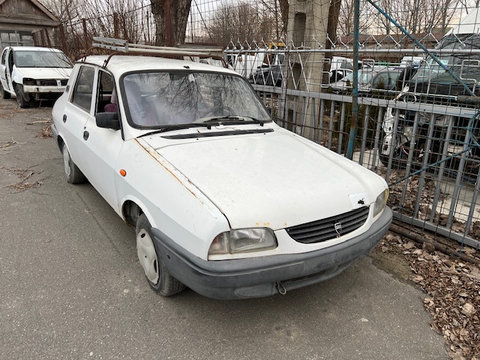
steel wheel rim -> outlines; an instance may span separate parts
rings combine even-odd
[[[153,242],[149,234],[145,229],[141,229],[137,235],[137,253],[139,261],[143,268],[146,276],[149,281],[154,285],[158,283],[159,277],[159,271],[157,255],[155,249]]]
[[[65,174],[69,177],[71,173],[70,162],[70,157],[68,151],[64,146],[63,152],[63,156],[64,168]]]

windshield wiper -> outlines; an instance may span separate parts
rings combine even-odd
[[[165,132],[177,130],[181,129],[185,129],[199,127],[207,127],[205,128],[210,129],[213,124],[209,123],[183,123],[185,124],[181,124],[167,125],[161,128],[138,136],[138,137],[142,137]]]
[[[199,127],[204,127],[210,130],[212,126],[222,125],[227,124],[231,125],[248,124],[258,124],[261,126],[263,126],[265,122],[268,122],[268,120],[260,120],[252,117],[242,116],[219,116],[217,117],[212,117],[206,118],[203,121],[200,119],[195,122],[189,123],[180,124],[166,125],[159,129],[143,134],[137,137],[142,137],[160,133],[182,129],[194,128]]]
[[[254,123],[263,126],[267,120],[261,120],[251,117],[247,116],[227,115],[225,116],[209,117],[202,121],[201,119],[197,120],[196,119],[196,123],[205,124],[217,124],[221,125],[225,122],[231,125],[246,124],[250,124]]]

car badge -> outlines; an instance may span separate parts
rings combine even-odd
[[[341,236],[342,226],[341,222],[338,222],[334,224],[334,228],[337,234],[337,238]]]

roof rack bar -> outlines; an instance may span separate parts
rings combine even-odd
[[[223,50],[220,48],[205,49],[197,48],[164,47],[129,43],[125,40],[102,37],[94,37],[92,47],[101,48],[126,53],[143,53],[147,52],[155,54],[177,54],[180,56],[198,56],[203,57],[207,55],[212,56],[221,56]]]
[[[220,48],[212,48],[206,49],[200,48],[164,47],[129,43],[125,40],[105,37],[94,37],[91,49],[96,48],[100,48],[109,50],[113,52],[105,62],[104,67],[106,67],[112,56],[119,55],[132,55],[155,56],[179,58],[188,57],[194,62],[194,58],[198,58],[220,60],[225,68],[229,68],[223,57],[223,50]]]
[[[131,48],[153,49],[159,49],[169,51],[173,50],[178,51],[183,51],[183,50],[200,52],[203,53],[217,53],[219,54],[223,52],[223,48],[199,48],[177,47],[162,47],[149,45],[137,44],[129,44],[127,45]]]

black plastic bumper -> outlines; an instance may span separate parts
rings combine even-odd
[[[158,229],[152,229],[155,245],[162,260],[174,277],[193,290],[202,295],[218,299],[232,299],[262,297],[302,287],[330,279],[341,272],[357,259],[367,254],[381,239],[388,229],[392,219],[392,211],[388,207],[371,227],[368,231],[359,236],[337,245],[307,253],[269,256],[234,260],[212,261],[206,261],[197,257],[186,251],[169,238]]]

